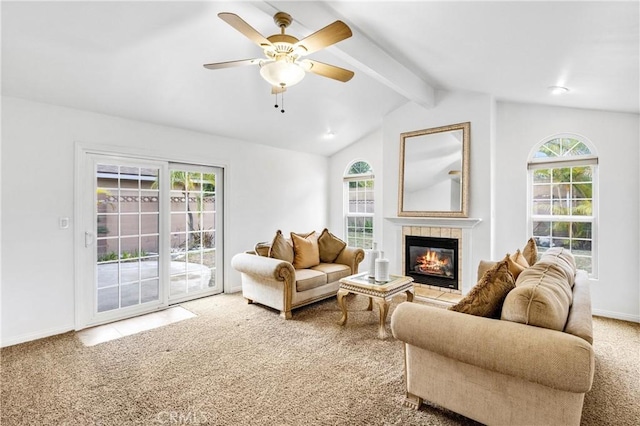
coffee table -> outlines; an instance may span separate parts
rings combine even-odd
[[[412,302],[414,297],[413,288],[413,277],[390,275],[390,281],[380,282],[368,277],[368,272],[363,272],[340,279],[340,287],[337,293],[337,300],[342,312],[342,317],[338,324],[345,325],[348,317],[347,313],[345,297],[350,293],[363,295],[369,297],[369,305],[367,310],[372,310],[372,302],[374,301],[378,304],[380,312],[380,318],[379,331],[378,335],[380,339],[384,339],[388,336],[385,327],[386,319],[389,308],[389,302],[394,295],[405,292],[407,296],[407,301]]]

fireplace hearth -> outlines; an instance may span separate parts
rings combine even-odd
[[[416,283],[457,290],[459,289],[458,278],[458,239],[452,238],[429,237],[405,235],[405,275],[412,277]]]

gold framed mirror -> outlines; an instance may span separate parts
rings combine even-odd
[[[398,216],[405,217],[468,217],[468,207],[470,122],[401,133],[400,138],[399,199],[398,208]]]

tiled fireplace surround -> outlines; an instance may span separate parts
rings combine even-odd
[[[405,235],[447,238],[458,238],[458,290],[416,283],[414,287],[417,298],[437,299],[437,302],[455,303],[475,285],[476,280],[475,273],[477,267],[474,263],[472,251],[472,241],[473,229],[483,220],[475,218],[430,218],[386,217],[385,219],[392,227],[396,243],[399,250],[397,259],[399,263],[398,273],[405,273]]]
[[[401,239],[402,245],[401,249],[402,267],[401,271],[405,271],[405,264],[406,260],[404,255],[406,248],[405,236],[412,236],[433,237],[444,238],[458,239],[458,271],[459,289],[452,289],[424,284],[414,283],[414,287],[418,294],[434,294],[434,292],[451,293],[454,295],[462,295],[462,284],[464,279],[463,266],[463,234],[462,229],[458,228],[425,226],[402,226],[402,237]],[[458,299],[455,297],[447,298],[445,295],[445,299],[452,300]],[[421,291],[423,289],[432,290],[435,292]]]

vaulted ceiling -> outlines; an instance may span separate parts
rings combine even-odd
[[[640,113],[640,10],[638,1],[496,2],[466,1],[322,1],[148,2],[130,1],[18,2],[2,1],[2,94],[281,147],[329,156],[380,127],[383,116],[410,100],[430,108],[438,103],[433,94],[438,90],[463,90],[488,94],[499,100]],[[216,16],[220,11],[236,13],[265,37],[279,32],[272,18],[277,10],[292,14],[294,22],[286,31],[300,39],[340,18],[353,30],[353,37],[308,57],[355,71],[355,77],[346,84],[311,74],[284,94],[285,114],[273,107],[275,101],[269,86],[260,76],[256,66],[209,71],[201,66],[206,63],[262,57],[261,49]],[[567,94],[553,96],[546,88],[556,85],[568,87]]]

